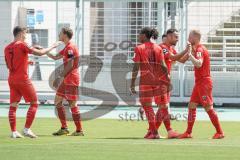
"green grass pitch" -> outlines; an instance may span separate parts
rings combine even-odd
[[[51,136],[51,133],[59,128],[59,121],[56,119],[37,118],[34,123],[32,130],[40,137],[36,139],[23,138],[25,139],[9,139],[9,126],[7,118],[0,118],[0,160],[60,160],[64,159],[71,160],[83,160],[87,159],[92,160],[104,160],[108,159],[115,160],[126,160],[130,159],[143,160],[198,160],[239,160],[240,158],[239,152],[240,146],[240,122],[222,122],[223,127],[227,138],[220,140],[215,140],[209,139],[214,133],[213,127],[209,121],[203,122],[196,122],[193,133],[194,139],[180,140],[175,139],[173,140],[164,139],[156,140],[146,140],[142,138],[146,132],[147,124],[145,121],[131,121],[109,120],[97,119],[99,120],[84,121],[83,125],[85,133],[85,137],[73,137],[69,136],[55,137]],[[173,122],[173,128],[183,133],[186,127],[186,122]],[[25,120],[20,118],[17,122],[17,127],[20,132]],[[161,135],[167,135],[162,125],[160,131]],[[69,122],[69,127],[72,132],[74,129],[73,122]]]

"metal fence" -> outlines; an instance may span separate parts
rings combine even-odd
[[[84,93],[80,100],[88,102],[99,101],[95,95],[107,93],[113,94],[121,101],[129,100],[129,82],[134,45],[137,45],[137,36],[140,29],[145,26],[149,26],[156,27],[162,35],[168,28],[177,28],[180,33],[180,38],[176,50],[181,51],[185,46],[189,30],[194,29],[199,29],[202,33],[202,41],[209,50],[211,58],[212,69],[212,75],[214,82],[214,89],[213,93],[217,103],[240,103],[239,77],[240,37],[240,0],[161,0],[129,0],[125,1],[109,0],[69,0],[65,1],[59,0],[39,1],[35,0],[27,1],[18,0],[14,1],[0,1],[0,15],[6,15],[5,18],[0,16],[0,32],[3,38],[0,42],[0,49],[3,51],[5,45],[10,42],[12,38],[11,33],[12,28],[16,25],[22,23],[31,28],[30,42],[35,44],[36,36],[39,44],[45,46],[49,45],[58,39],[58,32],[62,26],[69,26],[74,29],[74,36],[73,41],[78,45],[82,58],[81,63],[83,63],[79,69],[81,76],[81,86],[85,88]],[[54,92],[49,85],[49,77],[56,67],[62,63],[61,61],[55,62],[45,57],[38,58],[30,57],[37,63],[33,66],[29,66],[29,74],[33,81],[41,101],[49,100],[53,100]],[[191,64],[187,63],[186,65],[178,64],[173,68],[172,75],[173,90],[172,91],[172,102],[187,102],[191,93],[193,82],[193,73]],[[0,53],[0,99],[9,99],[9,90],[7,84],[7,70],[4,63],[3,52]],[[101,65],[95,62],[96,58],[101,61]],[[31,18],[34,18],[35,24],[30,23]],[[114,80],[118,78],[122,80],[115,83]],[[36,16],[43,16],[43,20],[38,18]],[[159,39],[157,43],[162,42]],[[27,21],[23,21],[24,17]]]

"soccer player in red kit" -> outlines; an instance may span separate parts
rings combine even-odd
[[[27,31],[27,29],[19,26],[16,26],[13,31],[14,41],[7,46],[4,51],[5,55],[5,59],[7,67],[9,70],[9,75],[8,80],[10,91],[10,102],[9,117],[9,121],[12,133],[11,136],[13,138],[22,138],[23,136],[17,131],[16,126],[16,111],[18,107],[20,101],[23,96],[26,102],[30,102],[30,107],[28,111],[25,126],[23,130],[24,137],[25,136],[32,138],[38,137],[32,132],[30,128],[35,117],[36,112],[38,107],[38,101],[35,89],[30,80],[28,76],[28,63],[29,65],[28,56],[29,54],[33,54],[39,56],[43,55],[50,51],[58,45],[54,44],[52,47],[40,50],[33,47],[29,47],[25,42]]]
[[[51,58],[55,60],[62,59],[63,59],[64,64],[64,68],[63,72],[59,75],[54,82],[54,85],[57,89],[57,91],[55,99],[55,103],[60,121],[61,123],[61,127],[58,131],[53,133],[54,136],[68,135],[69,133],[68,127],[66,121],[66,115],[64,107],[62,103],[64,98],[65,99],[67,100],[71,109],[73,121],[74,121],[76,127],[76,131],[71,134],[73,136],[82,136],[84,135],[82,129],[79,109],[77,105],[77,102],[79,95],[78,89],[79,85],[80,78],[78,69],[79,59],[79,52],[77,48],[71,41],[72,35],[73,37],[73,30],[67,27],[63,27],[61,31],[59,36],[59,40],[65,43],[65,48],[56,55],[46,54]]]
[[[157,132],[155,121],[155,115],[154,111],[152,107],[152,99],[154,98],[155,104],[159,104],[160,97],[162,93],[160,88],[159,81],[161,78],[166,80],[167,82],[169,81],[166,64],[165,65],[164,59],[161,48],[156,44],[150,41],[158,38],[158,32],[156,29],[152,29],[148,27],[144,27],[141,31],[139,35],[139,40],[142,44],[137,46],[135,49],[135,54],[133,59],[134,65],[132,73],[131,90],[132,94],[136,94],[135,87],[135,81],[138,74],[140,68],[140,79],[139,92],[140,102],[145,112],[149,125],[149,129],[147,133],[144,138],[151,139],[158,139],[159,137],[158,130]]]
[[[166,38],[164,42],[160,44],[161,49],[162,48],[166,65],[167,65],[169,76],[170,76],[171,69],[172,67],[172,63],[176,62],[177,61],[181,62],[181,58],[188,53],[189,49],[189,45],[186,46],[185,50],[180,53],[176,53],[178,52],[173,48],[175,47],[178,41],[178,30],[174,29],[168,29],[166,33]],[[173,138],[177,138],[179,135],[178,133],[171,128],[170,117],[170,115],[168,111],[170,100],[170,92],[167,92],[167,93],[161,96],[159,108],[156,114],[156,125],[157,129],[159,128],[162,122],[163,122],[168,133],[168,137],[169,139]]]
[[[192,138],[192,130],[196,117],[196,109],[199,104],[203,106],[216,130],[216,132],[212,138],[215,139],[219,139],[224,138],[224,134],[222,129],[216,112],[214,111],[213,106],[213,101],[212,92],[213,84],[210,72],[210,59],[208,51],[200,42],[201,36],[200,32],[196,30],[192,30],[189,35],[189,37],[188,41],[191,43],[192,47],[192,52],[189,52],[189,58],[191,62],[192,62],[194,66],[195,78],[195,83],[188,108],[189,108],[188,113],[188,125],[187,130],[183,134],[179,136],[180,139],[187,138]]]

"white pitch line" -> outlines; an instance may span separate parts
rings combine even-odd
[[[172,143],[168,143],[152,140],[152,143],[151,140],[146,140],[146,142],[128,142],[130,141],[124,142],[116,142],[102,141],[96,140],[94,141],[90,141],[72,142],[67,142],[51,143],[47,143],[47,145],[67,145],[65,144],[73,145],[80,144],[78,145],[85,144],[113,144],[111,145],[119,144],[136,145],[157,145],[174,146],[199,146],[216,147],[225,147],[240,148],[240,145],[232,144],[214,144],[201,142],[187,143],[186,142],[180,143],[175,143],[177,142]],[[1,145],[0,148],[22,146],[46,146],[46,143],[42,144],[7,144]]]

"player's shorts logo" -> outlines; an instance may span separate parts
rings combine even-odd
[[[205,102],[207,100],[207,96],[202,96],[202,98]]]

